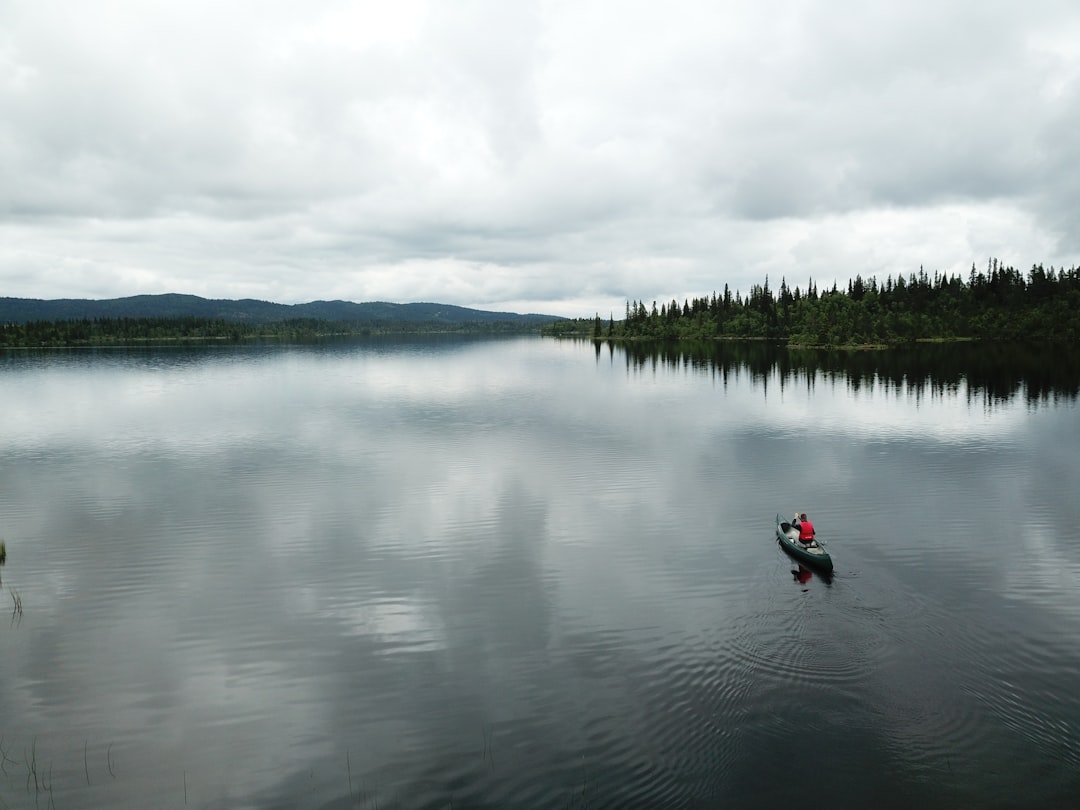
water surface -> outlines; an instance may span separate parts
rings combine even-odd
[[[1076,493],[1080,491],[1080,417],[1068,353],[1049,373],[1013,354],[971,348],[842,357],[747,345],[690,351],[541,340],[456,338],[349,342],[324,345],[19,352],[0,355],[0,526],[9,558],[0,575],[11,618],[0,624],[0,806],[273,808],[600,807],[770,807],[817,797],[838,807],[1068,806],[1080,790],[1080,591]],[[775,545],[773,516],[807,510],[837,562],[831,579],[804,572]]]

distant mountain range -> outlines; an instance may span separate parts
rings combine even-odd
[[[301,304],[289,305],[251,299],[233,300],[204,298],[180,293],[136,296],[103,300],[79,299],[27,299],[0,297],[0,324],[91,319],[142,318],[178,318],[189,317],[245,323],[269,323],[301,318],[340,322],[384,323],[393,322],[429,323],[513,323],[523,325],[539,325],[564,320],[560,316],[487,311],[437,303],[413,303],[401,304],[382,302],[315,301]]]

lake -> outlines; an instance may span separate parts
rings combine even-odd
[[[7,549],[0,594],[0,807],[113,808],[769,808],[797,803],[841,808],[1072,807],[1080,790],[1080,359],[1075,348],[940,346],[885,352],[792,351],[762,343],[651,347],[534,338],[347,340],[307,346],[222,346],[0,353],[0,532]],[[801,568],[776,545],[773,518],[806,510],[836,562],[828,579]]]

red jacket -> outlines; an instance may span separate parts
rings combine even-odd
[[[814,538],[815,532],[813,525],[809,520],[804,520],[796,524],[800,531],[799,540],[803,542],[808,542]]]

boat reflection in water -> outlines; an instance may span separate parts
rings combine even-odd
[[[800,563],[797,568],[791,570],[794,582],[807,586],[813,578],[817,578],[827,585],[831,585],[833,577],[832,572],[827,572],[815,570],[803,565]]]

